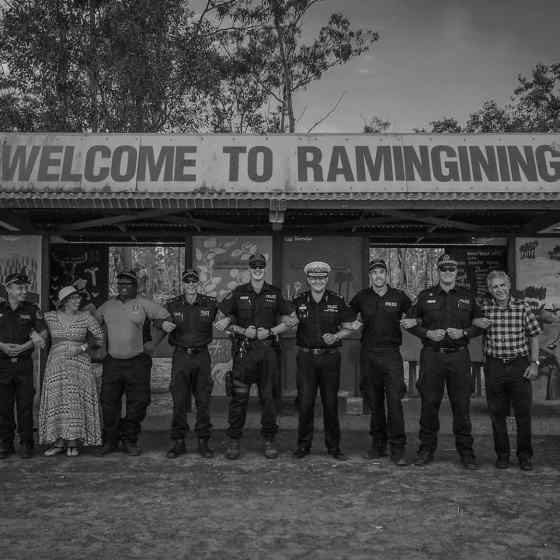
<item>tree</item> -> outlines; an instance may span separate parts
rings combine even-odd
[[[430,132],[457,132],[478,133],[501,132],[560,132],[560,63],[546,65],[538,63],[531,72],[531,77],[518,76],[518,84],[513,93],[510,103],[501,108],[494,99],[485,101],[480,109],[472,113],[463,127],[453,117],[447,117],[430,123],[432,128]],[[416,132],[426,132],[424,129]]]
[[[212,64],[217,55],[214,46],[213,28],[205,18],[194,19],[184,0],[54,0],[47,2],[33,0],[26,2],[12,2],[1,15],[0,62],[5,70],[0,97],[0,122],[3,130],[95,131],[138,132],[183,129],[196,126],[196,113],[190,99],[210,87],[211,80],[216,78]]]
[[[384,133],[389,129],[391,125],[391,121],[386,121],[381,118],[377,116],[373,116],[366,120],[368,121],[364,120],[363,132],[367,134],[373,134]]]
[[[306,88],[312,81],[320,79],[326,71],[368,51],[373,43],[378,40],[378,34],[370,30],[352,29],[349,20],[340,13],[332,14],[327,24],[321,28],[317,37],[311,44],[304,44],[301,39],[304,15],[320,0],[240,0],[232,4],[230,14],[234,27],[229,34],[229,39],[236,46],[231,55],[240,68],[245,68],[252,84],[257,84],[261,95],[266,94],[268,104],[270,100],[278,105],[271,111],[272,121],[278,132],[295,132],[296,120],[293,98],[296,91]]]

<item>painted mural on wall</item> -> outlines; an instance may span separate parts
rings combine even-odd
[[[540,338],[540,374],[535,388],[539,396],[549,399],[560,399],[560,238],[517,238],[515,247],[516,255],[516,287],[530,303],[540,321],[543,332]]]
[[[30,284],[28,294],[28,299],[34,303],[40,303],[41,255],[41,240],[40,236],[0,236],[0,299],[6,299],[6,294],[4,285],[4,279],[10,274],[18,272],[26,275],[30,279]]]
[[[268,264],[265,275],[266,282],[272,282],[272,238],[268,236],[195,236],[193,240],[193,266],[200,272],[201,292],[221,299],[236,286],[249,281],[248,260],[251,254],[259,252],[266,256]],[[215,339],[209,347],[212,364],[212,376],[214,383],[214,389],[213,394],[225,396],[224,375],[232,368],[231,345],[229,338],[221,333],[215,333]]]
[[[93,246],[85,244],[66,244],[62,245],[52,245],[50,252],[50,274],[49,307],[55,309],[58,291],[64,286],[73,285],[79,292],[82,298],[82,306],[87,306],[91,304],[97,308],[108,298],[108,248],[103,246]]]

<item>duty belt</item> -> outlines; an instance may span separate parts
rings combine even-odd
[[[195,355],[200,353],[206,350],[207,348],[206,346],[196,347],[186,347],[178,345],[177,344],[177,348],[188,355]]]
[[[314,348],[302,347],[300,348],[304,353],[309,353],[313,355],[317,355],[330,354],[338,352],[338,348]]]
[[[455,347],[441,347],[425,346],[425,348],[427,348],[435,352],[444,353],[454,353],[466,350],[467,346]]]

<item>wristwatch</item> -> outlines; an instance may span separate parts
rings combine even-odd
[[[466,329],[463,329],[463,337],[468,338],[468,333]]]
[[[530,360],[530,363],[534,363],[538,366],[540,365],[540,361],[538,360]]]

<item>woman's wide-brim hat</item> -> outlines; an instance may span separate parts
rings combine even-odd
[[[62,288],[61,288],[58,293],[58,305],[60,305],[67,299],[74,294],[78,294],[78,290],[73,286],[66,286]]]

